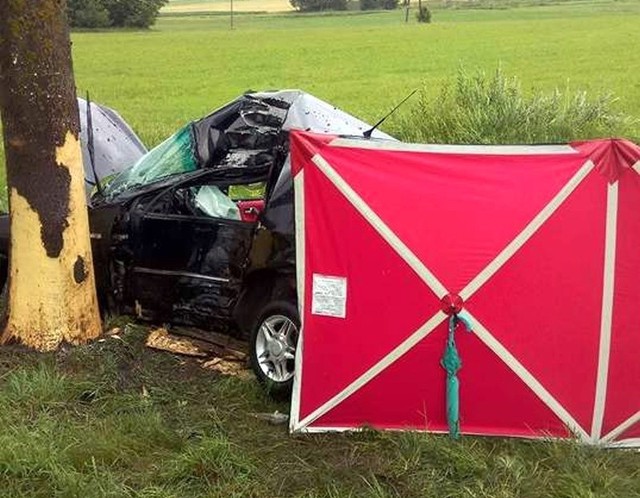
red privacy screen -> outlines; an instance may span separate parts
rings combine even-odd
[[[292,405],[292,431],[332,431],[368,427],[524,437],[575,437],[597,444],[640,446],[640,364],[637,360],[640,338],[634,305],[640,290],[640,149],[629,141],[605,140],[558,146],[433,146],[321,136],[293,131],[291,145],[295,190],[298,290],[302,324]],[[458,360],[453,371],[442,367],[444,353]]]

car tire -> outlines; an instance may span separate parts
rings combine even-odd
[[[300,327],[300,322],[297,309],[293,304],[285,301],[276,301],[265,306],[258,316],[251,333],[250,340],[250,360],[251,366],[259,382],[264,385],[269,395],[275,399],[282,399],[291,395],[295,365],[295,355]]]

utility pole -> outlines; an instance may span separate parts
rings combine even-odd
[[[10,252],[7,325],[2,335],[2,342],[16,341],[41,351],[54,350],[63,342],[78,344],[98,336],[101,331],[93,269],[84,186],[84,176],[79,138],[79,120],[71,58],[71,46],[66,17],[66,0],[2,0],[2,13],[0,20],[0,114],[2,119],[9,195],[11,242]]]
[[[232,31],[234,28],[234,9],[233,0],[230,0],[230,27]]]

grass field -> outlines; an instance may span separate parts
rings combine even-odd
[[[268,401],[254,382],[216,375],[190,361],[143,348],[144,328],[128,326],[121,339],[112,338],[86,346],[41,356],[15,348],[0,348],[0,487],[2,497],[58,498],[171,498],[327,497],[468,498],[634,498],[640,496],[640,453],[598,450],[567,443],[466,437],[456,443],[441,435],[366,432],[352,435],[288,436],[285,426],[272,426],[252,414],[286,410],[286,406]]]
[[[293,87],[304,89],[366,119],[374,121],[411,90],[424,82],[436,94],[442,80],[455,75],[458,66],[491,70],[501,65],[506,73],[519,76],[525,86],[546,89],[568,86],[595,92],[612,90],[619,98],[619,109],[640,117],[640,80],[635,76],[640,69],[640,2],[625,0],[565,2],[547,6],[479,10],[451,9],[435,10],[433,25],[403,24],[401,11],[361,14],[315,15],[236,15],[236,29],[230,31],[226,15],[162,16],[153,31],[141,32],[79,33],[73,35],[75,68],[79,92],[90,90],[94,99],[116,107],[150,145],[156,143],[186,121],[198,117],[247,90]]]

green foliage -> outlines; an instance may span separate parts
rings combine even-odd
[[[124,27],[147,28],[154,24],[160,8],[169,0],[68,0],[67,7],[69,22],[72,27],[89,28]]]
[[[416,18],[418,22],[423,23],[431,23],[432,21],[432,13],[428,6],[426,5],[421,5],[417,11],[416,14]]]
[[[399,0],[360,0],[360,10],[393,10],[397,8],[399,4]]]
[[[290,0],[291,6],[298,11],[303,12],[337,11],[346,10],[347,8],[347,0]]]
[[[500,68],[488,75],[484,71],[470,74],[461,68],[455,80],[447,82],[435,98],[430,95],[426,88],[422,89],[415,104],[394,122],[398,135],[408,141],[427,143],[486,144],[508,144],[563,143],[579,139],[627,135],[637,122],[614,108],[616,100],[609,92],[592,96],[585,91],[555,90],[548,92],[535,91],[527,95],[522,89],[518,78],[506,76]]]
[[[167,3],[168,0],[102,0],[109,12],[111,21],[113,26],[121,27],[127,27],[146,28],[150,26],[154,23],[160,8]]]
[[[67,3],[69,22],[72,27],[80,27],[92,29],[97,28],[105,28],[111,26],[111,21],[109,16],[109,12],[104,5],[103,0],[68,0]]]

